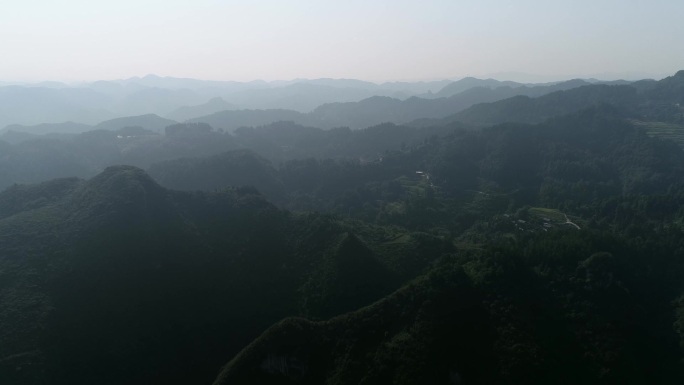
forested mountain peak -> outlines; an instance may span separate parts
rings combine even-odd
[[[451,96],[467,90],[471,88],[480,87],[490,88],[503,87],[520,87],[524,84],[510,81],[501,81],[493,79],[480,79],[473,77],[466,77],[464,78],[453,82],[447,85],[437,92],[434,96]]]
[[[336,314],[368,304],[400,285],[395,273],[381,267],[380,258],[391,258],[381,244],[385,229],[314,214],[299,216],[278,210],[250,188],[229,188],[216,192],[173,192],[158,186],[143,170],[129,166],[114,166],[88,180],[66,179],[35,185],[13,187],[0,194],[0,235],[20,231],[20,236],[0,237],[0,275],[2,279],[0,312],[2,344],[0,348],[0,375],[10,383],[29,383],[48,380],[57,383],[91,383],[101,376],[102,370],[114,364],[108,375],[113,381],[140,383],[201,380],[209,384],[222,363],[269,325],[289,314]],[[423,247],[431,247],[437,240],[423,237],[392,251],[392,260],[409,260]],[[326,287],[325,296],[345,299],[343,303],[325,303],[325,310],[315,306],[318,287]],[[365,267],[364,287],[354,286],[350,278],[357,278],[355,267]],[[122,346],[148,346],[140,350],[102,348],[111,344]],[[396,228],[391,236],[412,239],[410,233]],[[328,271],[338,281],[321,281],[318,273]],[[364,243],[348,234],[350,229],[366,235]],[[178,353],[195,365],[177,365]],[[28,301],[32,304],[30,311],[16,311]],[[142,361],[151,355],[158,357],[151,363]],[[352,284],[354,296],[345,290]],[[159,345],[147,345],[150,338]]]
[[[88,190],[94,190],[104,192],[108,192],[117,195],[123,192],[131,192],[135,190],[140,190],[146,193],[160,190],[162,188],[143,170],[133,166],[119,165],[121,166],[112,166],[108,167],[102,172],[88,181],[84,187]]]
[[[163,118],[155,114],[145,114],[142,115],[118,118],[113,119],[101,122],[94,127],[95,129],[114,130],[120,129],[121,127],[137,126],[156,132],[162,132],[165,127],[178,122],[172,120]]]

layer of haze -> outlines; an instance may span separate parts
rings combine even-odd
[[[533,73],[540,79],[576,77],[633,78],[666,76],[684,67],[684,22],[684,0],[612,0],[535,1],[529,0],[383,0],[363,1],[293,0],[289,1],[177,0],[121,0],[106,2],[87,0],[23,0],[3,3],[0,7],[0,81],[62,80],[69,81],[124,78],[152,73],[165,76],[238,81],[329,77],[371,80],[417,80],[471,76],[495,76],[514,79]]]

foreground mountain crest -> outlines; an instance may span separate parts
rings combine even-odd
[[[296,311],[315,294],[299,289],[318,272],[328,269],[328,262],[319,255],[339,255],[341,259],[354,258],[362,244],[349,235],[343,222],[315,214],[301,218],[276,209],[251,188],[237,188],[207,193],[182,193],[163,189],[141,169],[128,166],[114,166],[87,181],[66,179],[30,186],[15,186],[0,194],[0,230],[4,235],[20,228],[22,237],[2,238],[0,245],[5,252],[0,260],[4,285],[1,289],[4,344],[0,348],[0,374],[13,382],[30,383],[48,378],[58,383],[93,383],[107,366],[111,381],[124,381],[132,370],[143,374],[141,383],[177,380],[179,375],[164,369],[180,350],[188,350],[188,360],[196,362],[183,377],[188,381],[197,379],[197,370],[204,372],[208,384],[225,358],[235,353],[270,324]],[[397,287],[398,282],[384,280],[382,286],[361,287],[343,304],[327,306],[326,311],[334,314],[368,304]],[[132,352],[127,348],[152,337],[164,348]],[[341,283],[355,272],[333,266]],[[334,285],[327,289],[330,296],[344,296],[344,286]],[[36,304],[31,313],[15,311],[26,303]],[[272,304],[255,318],[253,310],[262,309],[263,303]],[[144,358],[151,354],[158,358],[151,366]],[[339,247],[330,245],[330,239],[344,239]],[[113,350],[102,346],[122,346]],[[206,327],[214,332],[205,335]],[[375,273],[368,271],[370,281]]]

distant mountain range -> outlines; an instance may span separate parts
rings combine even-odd
[[[112,81],[99,81],[71,86],[62,83],[48,82],[25,85],[0,84],[0,128],[13,124],[32,125],[72,121],[83,124],[93,124],[116,117],[147,114],[151,113],[172,118],[185,119],[205,115],[216,110],[200,110],[197,115],[189,114],[189,110],[177,111],[185,107],[207,104],[216,106],[216,98],[222,98],[225,103],[222,109],[290,109],[303,112],[307,112],[324,103],[356,101],[376,95],[404,98],[440,89],[450,81],[405,83],[400,82],[380,84],[348,79],[300,79],[284,82],[268,82],[260,81],[246,82],[210,81],[162,77],[149,75],[144,77]]]
[[[651,120],[674,123],[684,123],[684,71],[679,71],[674,75],[658,81],[641,81],[626,85],[610,85],[602,84],[590,85],[554,92],[535,98],[522,95],[494,102],[475,105],[468,109],[454,114],[443,120],[445,123],[457,121],[464,123],[478,125],[491,125],[507,122],[538,123],[552,117],[567,114],[597,105],[609,105],[615,107],[625,116],[635,119]]]
[[[276,121],[293,121],[299,124],[329,129],[335,127],[365,128],[387,122],[423,126],[460,122],[476,126],[486,126],[506,122],[539,123],[549,118],[578,111],[588,107],[605,104],[614,106],[624,112],[625,116],[678,123],[682,117],[680,89],[684,72],[680,71],[675,75],[659,81],[642,81],[633,83],[615,82],[594,84],[581,80],[575,80],[549,85],[516,87],[504,86],[496,88],[474,87],[448,97],[430,99],[414,97],[403,100],[377,96],[357,102],[324,104],[307,114],[284,110],[224,111],[190,120],[196,122],[205,122],[229,131],[245,126],[257,126]],[[478,82],[469,80],[473,85]]]
[[[149,76],[112,81],[99,81],[71,86],[56,82],[46,82],[30,85],[0,85],[0,128],[12,125],[26,126],[70,122],[93,125],[113,118],[154,114],[178,121],[184,121],[226,110],[289,110],[303,114],[314,113],[310,117],[299,122],[324,127],[345,126],[360,128],[388,121],[396,123],[427,117],[431,118],[448,116],[477,103],[490,102],[518,95],[537,97],[550,92],[591,84],[587,81],[575,80],[550,84],[527,84],[489,79],[466,78],[455,82],[448,80],[428,82],[391,82],[379,84],[351,79],[303,79],[269,82],[260,81],[248,82],[212,81]],[[337,108],[326,104],[363,103],[357,106],[351,105],[338,107],[345,110],[359,112],[360,116],[334,119],[324,115]],[[380,111],[372,117],[363,109],[381,107],[377,103],[383,104],[377,97],[391,98],[397,101],[384,103],[391,111]],[[415,111],[424,99],[441,100],[425,111]],[[44,133],[45,125],[25,132]],[[408,101],[403,106],[400,101]]]
[[[578,79],[551,84],[532,85],[468,78],[448,84],[435,94],[409,97],[404,99],[376,95],[358,101],[325,103],[306,113],[287,108],[244,109],[222,97],[214,97],[203,103],[181,106],[166,114],[167,118],[151,113],[120,117],[87,124],[71,120],[37,124],[11,124],[0,130],[4,140],[14,143],[27,139],[34,135],[53,133],[73,134],[97,129],[114,130],[126,127],[139,127],[161,134],[166,126],[180,122],[206,123],[218,130],[232,132],[242,127],[257,127],[283,121],[288,121],[300,125],[325,129],[340,127],[359,129],[386,123],[405,124],[422,127],[459,122],[475,126],[484,126],[507,122],[538,123],[551,117],[574,112],[588,107],[605,104],[615,106],[631,119],[666,122],[679,124],[682,120],[681,86],[684,72],[680,72],[659,81],[645,80],[634,82],[590,82]],[[378,91],[386,86],[350,80],[321,79],[317,81],[303,81],[266,88],[265,83],[259,83],[253,88],[241,91],[243,97],[273,105],[293,103],[298,100],[308,103],[334,95],[340,98],[362,97],[357,86],[365,85]],[[101,97],[93,89],[45,88],[30,89],[13,87],[0,87],[0,100],[14,92],[21,96],[6,105],[0,104],[0,110],[14,106],[18,113],[27,112],[19,104],[34,100],[30,94],[36,93],[42,96],[36,99],[49,106],[51,100],[59,100],[59,106],[54,105],[46,109],[54,117],[66,118],[70,112],[76,111],[74,105],[86,101],[92,107],[109,97]],[[177,98],[190,100],[194,90],[146,88],[146,84],[165,83],[164,78],[146,77],[139,82],[107,83],[106,87],[135,88],[140,90],[130,95],[126,102],[140,111],[147,109],[158,110],[161,105],[171,106]],[[170,79],[168,84],[176,86],[188,84],[214,85],[189,79]],[[406,90],[410,86],[392,83],[388,86]],[[244,86],[243,83],[228,83],[226,87]],[[87,110],[78,110],[83,114],[93,117]],[[427,84],[413,84],[415,90]],[[104,83],[97,83],[97,88],[106,88]]]
[[[60,123],[49,123],[33,125],[21,125],[15,124],[6,126],[0,132],[4,133],[3,138],[5,138],[8,133],[12,136],[24,139],[39,135],[43,135],[53,133],[72,134],[76,134],[94,130],[116,130],[127,127],[139,127],[159,133],[163,132],[165,127],[172,124],[178,123],[177,121],[166,119],[154,114],[146,114],[144,115],[123,117],[106,120],[93,125],[70,122]]]

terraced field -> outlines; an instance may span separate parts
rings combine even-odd
[[[655,137],[672,140],[684,147],[684,125],[661,122],[649,122],[632,120],[632,124],[639,127],[643,127],[646,131],[648,135]]]

